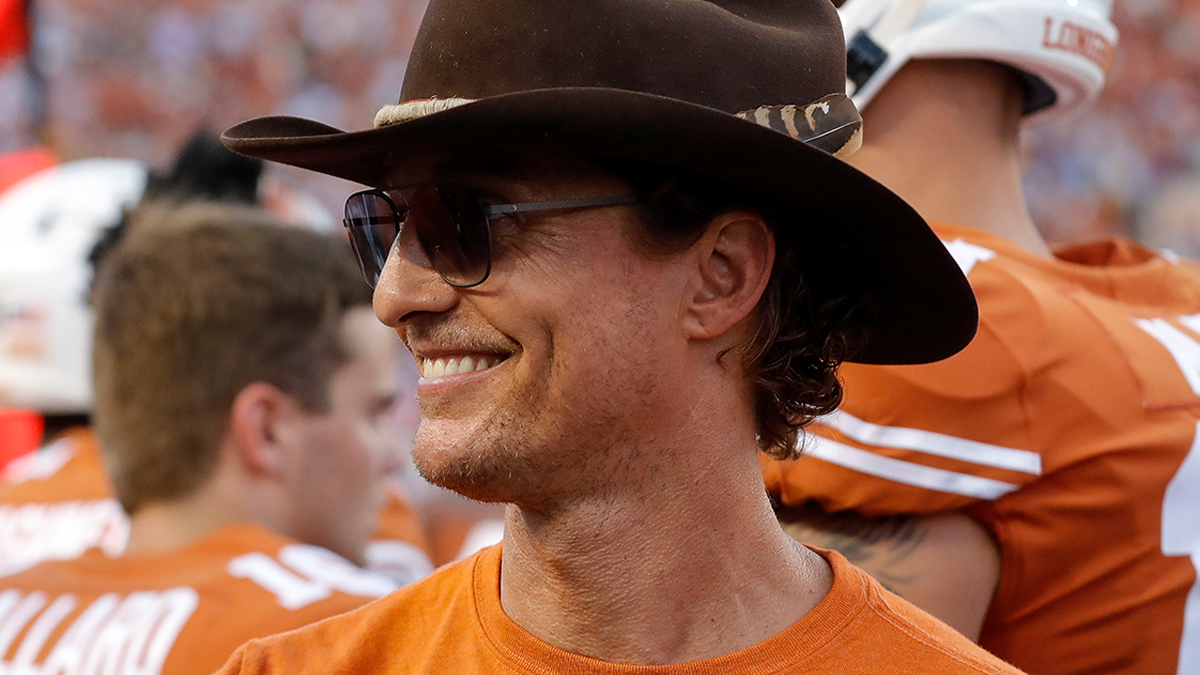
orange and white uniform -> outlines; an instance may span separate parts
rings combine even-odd
[[[325,549],[292,541],[255,525],[238,525],[221,529],[191,546],[167,553],[128,556],[112,560],[95,549],[74,560],[48,562],[0,581],[0,670],[7,673],[25,672],[127,675],[206,675],[219,667],[239,645],[252,638],[290,630],[351,610],[395,590],[396,585],[385,577],[361,569]]]
[[[886,590],[836,553],[818,551],[830,561],[835,576],[832,589],[817,607],[791,627],[759,644],[722,657],[683,664],[649,667],[609,663],[560,650],[534,637],[503,614],[499,592],[501,548],[495,545],[468,559],[442,568],[434,575],[367,607],[287,634],[250,642],[233,656],[219,675],[315,673],[368,673],[390,675],[421,673],[557,675],[561,673],[611,675],[656,673],[662,675],[726,675],[730,673],[829,675],[971,674],[1016,675],[1018,671],[983,651],[955,632]]]
[[[0,575],[18,572],[45,560],[74,559],[93,547],[113,558],[125,550],[129,532],[129,519],[113,495],[94,435],[83,428],[71,431],[43,448],[14,460],[0,472]]]
[[[366,568],[389,577],[402,586],[419,580],[431,574],[434,568],[429,555],[430,549],[420,515],[402,494],[398,483],[389,485],[386,503],[379,513],[379,524],[365,550]]]
[[[1001,580],[982,627],[979,643],[1002,658],[1036,675],[1092,673],[1196,674],[1200,666],[1200,454],[1200,267],[1160,255],[1122,239],[1056,249],[1056,259],[1043,259],[976,229],[934,226],[969,278],[980,304],[979,334],[965,351],[940,363],[918,366],[844,366],[845,400],[841,410],[812,428],[803,459],[791,462],[762,461],[768,489],[792,505],[814,499],[830,511],[850,509],[870,516],[963,511],[992,532],[1002,552]]]
[[[90,429],[80,428],[68,433],[43,448],[15,460],[0,472],[0,576],[17,572],[43,561],[72,559],[94,547],[110,557],[120,556],[127,544],[129,528],[128,517],[114,497],[95,436]],[[433,570],[428,555],[428,547],[419,515],[395,487],[388,490],[388,500],[380,512],[379,526],[366,550],[367,566],[403,585],[427,576]]]

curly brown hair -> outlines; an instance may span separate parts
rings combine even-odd
[[[761,450],[776,459],[798,457],[800,431],[815,418],[834,411],[842,400],[842,387],[836,373],[840,363],[855,356],[866,342],[866,319],[872,311],[870,304],[840,272],[846,268],[844,249],[824,240],[819,228],[804,227],[796,206],[775,203],[749,190],[671,168],[636,163],[598,160],[602,168],[630,182],[639,198],[639,227],[629,233],[632,245],[645,254],[660,255],[684,249],[697,241],[713,218],[727,211],[744,210],[759,213],[775,233],[777,249],[771,277],[758,306],[755,330],[739,348],[744,366],[754,379],[757,432]]]

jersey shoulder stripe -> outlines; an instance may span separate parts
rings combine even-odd
[[[919,429],[875,424],[858,418],[844,411],[838,411],[818,420],[861,444],[908,450],[954,459],[974,464],[1020,472],[1036,476],[1042,473],[1041,457],[1035,452],[1005,447]]]
[[[921,488],[987,500],[994,500],[1018,489],[1018,484],[936,468],[884,456],[822,437],[811,436],[806,439],[805,455],[817,459],[862,473]]]

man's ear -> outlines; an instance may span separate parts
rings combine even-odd
[[[685,329],[690,338],[709,339],[722,336],[753,312],[769,282],[775,258],[775,238],[770,228],[758,214],[744,211],[731,211],[714,218],[705,234],[693,250],[697,255],[697,274],[685,302]]]
[[[296,404],[290,397],[274,386],[263,382],[255,382],[245,387],[236,395],[231,409],[229,433],[236,459],[246,473],[263,478],[278,478],[283,476],[288,467],[288,455],[285,441],[287,434],[285,427],[289,419],[295,412]]]

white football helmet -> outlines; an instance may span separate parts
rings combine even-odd
[[[1088,106],[1101,92],[1118,40],[1118,30],[1111,21],[1112,0],[847,0],[840,10],[848,51],[848,90],[858,108],[863,110],[887,81],[910,59],[981,59],[1009,65],[1027,76],[1026,122],[1043,122],[1061,118]]]
[[[143,192],[148,172],[142,162],[126,159],[85,159],[62,164],[33,174],[0,193],[0,406],[30,408],[48,414],[78,414],[91,410],[91,346],[92,316],[85,297],[91,276],[88,256],[103,230],[119,221],[124,208],[137,203]]]

